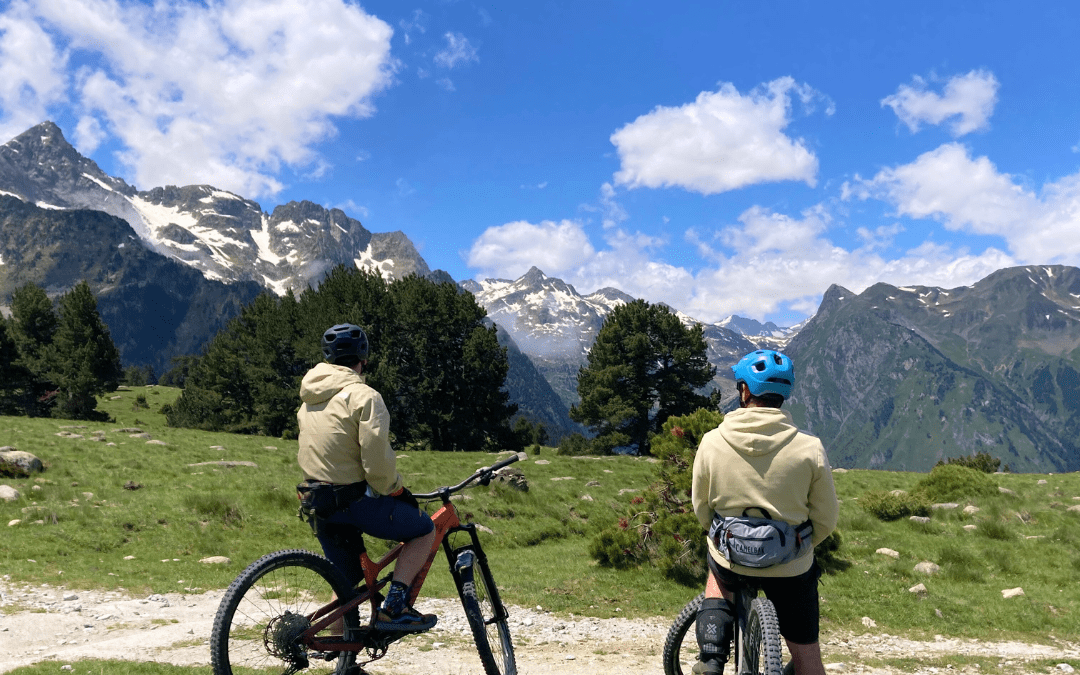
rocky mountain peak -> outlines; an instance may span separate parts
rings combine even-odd
[[[120,179],[109,176],[93,161],[81,155],[65,138],[60,128],[50,120],[29,129],[0,147],[0,190],[41,206],[64,208],[95,208],[102,200],[102,194],[117,192],[127,195],[134,194],[135,190]]]

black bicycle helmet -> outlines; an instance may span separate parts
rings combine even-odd
[[[354,365],[357,361],[364,361],[368,359],[369,351],[369,341],[363,330],[358,326],[351,324],[338,324],[325,331],[321,340],[322,350],[325,358],[328,362],[337,364],[341,361],[351,361]]]

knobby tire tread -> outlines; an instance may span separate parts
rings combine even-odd
[[[763,675],[782,675],[783,669],[779,627],[774,606],[767,598],[755,598],[751,603],[747,620],[748,632],[748,648],[745,655],[755,667],[748,670]],[[745,672],[745,668],[740,667],[738,672]],[[765,663],[760,663],[763,657]]]
[[[682,669],[682,647],[686,634],[694,628],[698,610],[706,594],[701,593],[685,605],[674,621],[667,635],[663,650],[663,666],[665,675],[685,675]],[[696,652],[693,659],[696,660]]]
[[[214,675],[233,675],[229,647],[233,619],[246,594],[265,576],[278,569],[293,567],[310,570],[320,576],[338,597],[347,597],[351,592],[347,582],[337,569],[324,557],[306,550],[290,549],[267,554],[249,565],[229,586],[222,599],[214,619],[210,642],[211,662]],[[351,654],[339,656],[334,673],[342,675],[353,660]],[[284,661],[277,661],[284,668]],[[349,617],[345,620],[351,624]]]
[[[459,572],[461,585],[459,593],[470,629],[473,635],[475,644],[486,675],[516,675],[516,663],[508,626],[504,618],[494,624],[498,638],[501,642],[502,664],[490,643],[483,611],[476,594],[476,587],[482,587],[484,596],[494,605],[498,599],[492,588],[488,588],[489,572],[482,568],[483,563],[478,560],[474,564],[462,567]],[[474,593],[468,593],[471,585]]]

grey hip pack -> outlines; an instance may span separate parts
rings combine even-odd
[[[709,531],[709,535],[719,552],[731,563],[750,568],[766,568],[786,563],[796,559],[812,549],[812,525],[810,519],[795,527],[786,522],[772,519],[768,511],[757,506],[745,509],[741,516],[728,517],[715,515]],[[760,511],[765,517],[749,516],[751,510]]]

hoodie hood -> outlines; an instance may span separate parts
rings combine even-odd
[[[365,379],[350,368],[331,364],[323,362],[318,364],[305,375],[300,385],[300,396],[302,401],[309,404],[317,404],[327,401],[349,384],[363,384]]]
[[[798,432],[789,413],[781,409],[771,408],[740,408],[726,414],[718,429],[721,435],[731,447],[748,456],[758,456],[770,454],[791,442]]]

